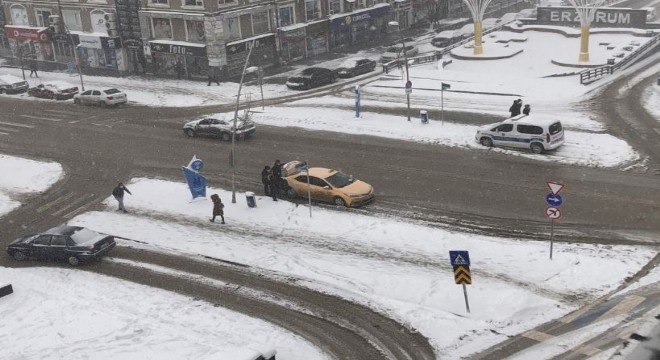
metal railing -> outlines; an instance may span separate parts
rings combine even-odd
[[[610,64],[595,68],[585,70],[579,73],[580,77],[580,84],[588,84],[601,78],[607,75],[609,75],[631,63],[654,49],[660,45],[660,34],[656,34],[652,39],[632,52],[627,56],[621,59],[620,61],[610,65]]]

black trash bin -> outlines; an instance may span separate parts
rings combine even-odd
[[[252,192],[246,192],[246,199],[248,207],[252,208],[256,207],[256,201],[255,194]]]

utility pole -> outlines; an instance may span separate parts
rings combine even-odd
[[[61,0],[57,0],[58,11],[60,19],[59,19],[62,25],[64,31],[69,37],[73,52],[77,70],[79,75],[81,87],[81,92],[85,91],[82,72],[81,73],[80,61],[78,56],[78,52],[72,35],[69,29],[64,20],[61,4]]]

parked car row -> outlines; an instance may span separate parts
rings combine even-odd
[[[320,67],[312,67],[306,68],[294,75],[289,77],[286,82],[286,86],[291,89],[302,90],[307,90],[312,88],[334,83],[338,77],[343,78],[348,78],[374,71],[377,63],[373,60],[362,58],[352,58],[345,60],[336,70]]]
[[[27,94],[30,96],[41,98],[59,100],[63,100],[72,99],[78,92],[78,87],[74,86],[64,83],[48,83],[44,84],[40,84],[36,86],[29,89]]]

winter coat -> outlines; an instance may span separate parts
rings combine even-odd
[[[270,180],[271,173],[270,173],[269,169],[264,168],[261,173],[261,179],[263,184],[265,185],[269,184]]]
[[[224,209],[224,205],[219,199],[218,201],[214,201],[213,212],[212,216],[223,216],[224,214],[223,207]]]
[[[124,192],[127,192],[132,195],[130,191],[123,185],[119,186],[118,186],[113,189],[112,194],[115,198],[123,198],[124,196]]]

